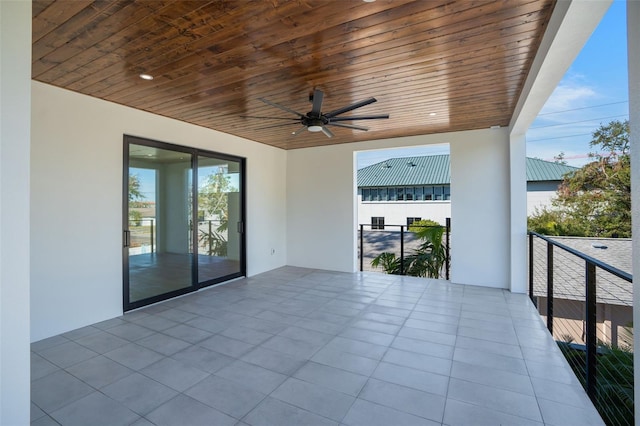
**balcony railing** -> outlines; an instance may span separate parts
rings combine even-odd
[[[139,219],[130,219],[129,222],[130,242],[129,249],[137,254],[148,253],[154,253],[156,248],[155,235],[155,219],[151,218],[144,218]]]
[[[588,395],[608,425],[634,425],[633,362],[633,308],[632,275],[552,239],[534,232],[529,232],[529,296],[546,322],[547,326]]]
[[[376,257],[384,253],[391,253],[399,262],[399,269],[395,273],[402,275],[407,275],[405,259],[413,254],[422,242],[415,233],[409,230],[409,226],[403,225],[360,224],[358,237],[359,245],[359,271],[381,271],[381,269],[373,267],[371,263]],[[437,226],[411,225],[411,229],[420,228],[439,228],[443,229],[442,240],[442,245],[446,254],[445,261],[439,276],[449,281],[450,267],[450,240],[451,226],[450,219],[446,218],[446,226]]]

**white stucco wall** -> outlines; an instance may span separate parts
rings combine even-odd
[[[509,138],[507,129],[495,129],[477,132],[477,136],[467,141],[462,141],[450,144],[451,158],[452,254],[451,282],[503,288],[510,288],[510,207]]]
[[[123,134],[127,134],[230,154],[247,158],[247,274],[252,275],[285,265],[286,256],[286,151],[222,133],[106,102],[33,81],[32,86],[31,222],[32,341],[33,341],[122,314],[122,222]]]
[[[29,283],[29,173],[30,131],[31,7],[31,2],[16,2],[0,1],[0,425],[28,425],[30,408]]]
[[[396,148],[400,147],[448,143],[451,149],[452,210],[452,281],[507,288],[509,269],[509,239],[508,223],[509,178],[508,137],[505,129],[493,130],[487,129],[472,131],[430,135],[293,150],[288,152],[287,183],[288,200],[287,213],[288,265],[353,272],[357,268],[356,231],[357,227],[356,180],[354,153],[361,150]]]

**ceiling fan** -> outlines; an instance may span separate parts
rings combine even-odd
[[[293,124],[300,124],[303,126],[291,134],[296,135],[305,130],[312,132],[322,132],[329,138],[335,136],[327,126],[333,126],[365,131],[369,128],[343,123],[346,121],[380,119],[388,119],[390,114],[386,114],[363,116],[354,116],[338,117],[340,115],[378,101],[374,98],[370,98],[326,113],[322,113],[322,106],[324,94],[321,90],[315,89],[310,98],[312,105],[312,110],[305,114],[300,113],[282,105],[270,101],[264,98],[257,98],[261,101],[267,104],[293,114],[298,118],[267,117],[247,116],[242,117],[249,118],[267,119],[290,120],[293,122],[283,124],[265,127],[266,128],[285,126]]]

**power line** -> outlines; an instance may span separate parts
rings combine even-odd
[[[565,110],[551,112],[540,114],[537,115],[539,116],[548,115],[574,111],[599,107],[606,106],[615,105],[617,104],[628,103],[628,100],[624,100],[626,101],[622,101],[604,104],[588,106],[586,107],[577,108]]]
[[[562,136],[547,138],[537,139],[531,140],[527,140],[527,142],[535,142],[548,140],[561,139],[576,137],[583,136],[592,135],[592,133],[585,133],[581,134],[576,134],[572,135]]]
[[[623,117],[628,117],[628,114],[621,114],[623,115],[619,115],[604,117],[596,118],[585,120],[576,121],[572,122],[568,122],[559,124],[548,125],[542,126],[530,127],[529,130],[537,129],[542,128],[554,127],[567,125],[581,123],[607,119]]]

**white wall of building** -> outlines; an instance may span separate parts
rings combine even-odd
[[[358,197],[358,224],[370,224],[372,217],[385,217],[385,225],[406,225],[409,217],[434,220],[444,226],[446,223],[446,218],[451,218],[451,203],[449,200],[437,201],[400,201],[386,202],[382,201],[368,202],[362,202],[360,194]],[[391,228],[388,230],[399,230],[399,228]]]
[[[452,225],[451,246],[452,257],[451,282],[478,285],[503,288],[509,288],[510,252],[509,214],[510,210],[509,181],[509,141],[507,129],[490,129],[479,133],[474,139],[451,144],[451,179]]]
[[[535,213],[536,211],[546,207],[551,207],[552,200],[557,197],[557,190],[560,182],[528,182],[526,186],[527,190],[527,215],[529,216]]]
[[[31,2],[14,2],[0,1],[0,425],[28,425],[30,406],[29,285],[29,182],[30,125],[31,13]]]
[[[123,134],[127,134],[230,154],[247,158],[247,274],[252,275],[284,265],[286,260],[286,151],[229,135],[99,100],[37,82],[32,82],[31,227],[31,337],[33,341],[122,314],[122,212]]]

